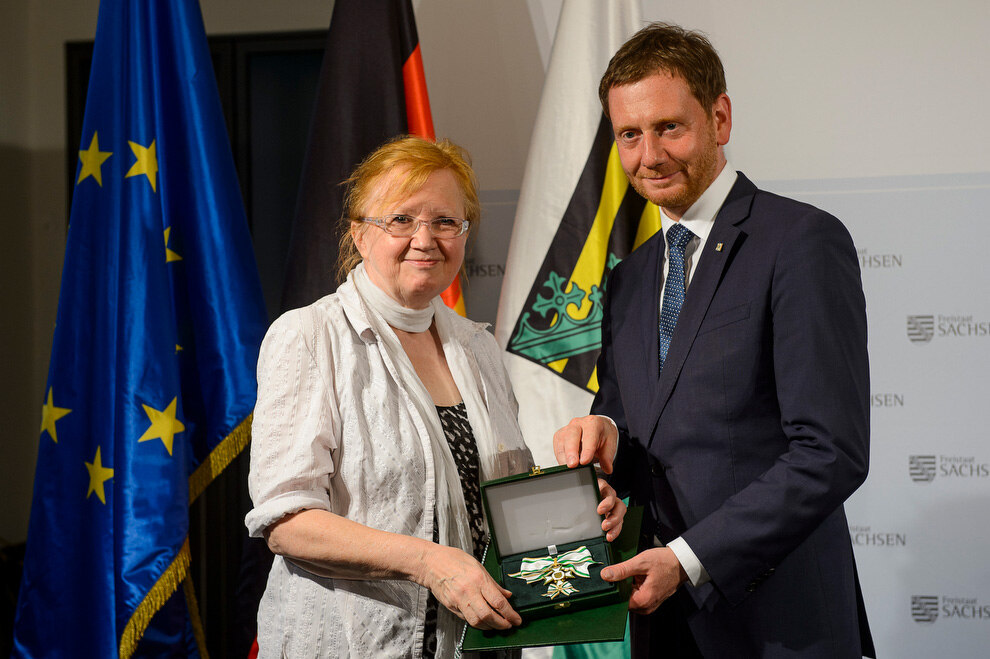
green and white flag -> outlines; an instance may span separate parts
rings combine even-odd
[[[520,406],[519,418],[526,440],[538,464],[553,465],[552,434],[574,417],[587,414],[598,386],[595,365],[599,353],[603,287],[608,273],[618,262],[659,229],[659,210],[646,202],[629,185],[618,160],[610,125],[603,115],[597,96],[598,83],[613,53],[642,25],[636,0],[565,0],[556,32],[509,247],[496,324],[496,337],[507,352],[505,360]]]

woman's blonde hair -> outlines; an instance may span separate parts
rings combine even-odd
[[[399,198],[411,194],[423,186],[432,173],[448,169],[454,176],[464,196],[465,219],[469,221],[472,229],[477,226],[481,216],[477,182],[467,151],[447,139],[434,141],[412,136],[402,136],[386,142],[363,160],[345,182],[345,190],[343,214],[339,221],[339,243],[337,267],[338,281],[343,281],[347,275],[362,259],[354,242],[351,230],[353,225],[366,215],[372,202],[383,197],[380,187],[384,177],[397,168],[405,169],[405,174],[385,191],[385,198]],[[357,230],[366,230],[368,226],[364,225]]]

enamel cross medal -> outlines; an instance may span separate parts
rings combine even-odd
[[[555,545],[549,545],[548,556],[535,558],[523,558],[519,572],[511,573],[508,577],[524,579],[528,584],[542,581],[544,585],[548,585],[548,590],[543,596],[552,600],[560,595],[570,595],[579,591],[569,580],[577,577],[590,578],[589,567],[600,562],[594,561],[586,545],[560,555],[559,556]]]

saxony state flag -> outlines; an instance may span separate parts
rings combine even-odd
[[[602,300],[608,274],[617,263],[660,228],[659,210],[632,190],[619,162],[609,121],[603,115],[597,96],[598,83],[613,53],[641,26],[636,2],[567,1],[563,6],[532,140],[508,254],[495,335],[507,352],[505,359],[520,406],[519,418],[525,437],[538,463],[553,464],[551,435],[573,417],[587,414],[598,387],[595,366],[600,349]]]

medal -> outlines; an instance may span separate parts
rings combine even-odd
[[[594,560],[586,546],[582,546],[559,556],[555,547],[551,547],[550,555],[536,558],[523,558],[519,571],[508,575],[509,577],[522,579],[529,583],[534,583],[542,581],[544,585],[548,585],[548,591],[541,596],[553,599],[560,595],[570,595],[579,591],[569,580],[576,578],[590,578],[589,569],[591,565],[601,563]]]

